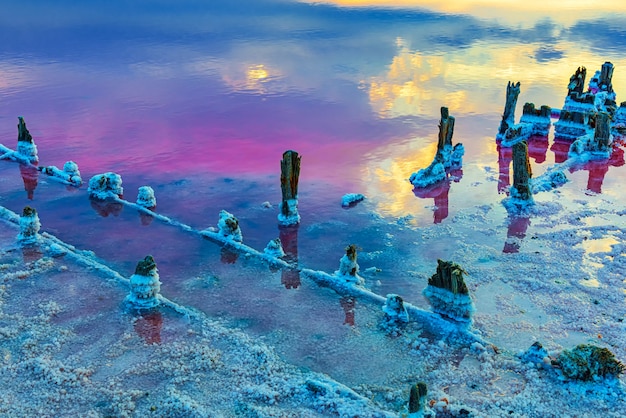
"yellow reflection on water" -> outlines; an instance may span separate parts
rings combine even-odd
[[[433,200],[423,200],[416,198],[412,191],[413,187],[408,180],[412,173],[428,166],[432,161],[436,153],[437,139],[436,134],[430,138],[417,138],[395,150],[385,158],[377,154],[374,158],[367,158],[371,162],[364,167],[364,172],[366,195],[377,196],[381,197],[377,206],[377,211],[387,216],[399,217],[431,211],[423,206],[432,206]]]
[[[398,8],[423,8],[445,13],[455,13],[470,14],[482,18],[496,19],[509,22],[532,22],[543,16],[551,16],[562,23],[570,23],[576,20],[604,13],[621,13],[626,12],[626,3],[621,0],[605,0],[601,2],[590,0],[560,0],[555,7],[547,6],[545,0],[451,0],[447,1],[435,0],[300,0],[309,3],[325,3],[332,4],[342,7],[375,7]]]
[[[594,253],[606,252],[610,252],[613,245],[620,243],[614,236],[608,236],[600,239],[590,239],[582,241],[580,245],[584,250],[587,254]]]
[[[259,93],[267,93],[268,87],[267,82],[274,80],[282,76],[281,71],[275,66],[264,64],[232,63],[216,65],[217,71],[221,74],[223,81],[233,89],[241,91],[241,90],[252,91]]]
[[[521,81],[521,93],[518,102],[518,116],[524,101],[534,102],[538,105],[545,104],[557,109],[562,106],[569,79],[579,65],[587,66],[589,79],[607,59],[584,50],[580,46],[565,42],[554,46],[564,58],[552,60],[548,63],[538,62],[535,56],[540,45],[528,44],[515,44],[495,45],[491,43],[476,42],[469,47],[431,55],[412,49],[408,41],[398,38],[396,42],[397,52],[384,73],[373,76],[363,82],[368,88],[370,104],[380,117],[394,117],[412,115],[437,117],[440,106],[447,106],[453,115],[468,114],[502,113],[506,86],[509,81]],[[620,92],[626,92],[626,59],[611,59],[615,67],[613,85],[620,101]]]
[[[247,79],[250,83],[256,80],[261,80],[265,79],[269,77],[269,73],[266,67],[262,64],[257,64],[259,65],[254,65],[249,67],[247,71]]]
[[[600,282],[595,278],[591,278],[587,280],[580,280],[579,283],[584,286],[586,287],[593,288],[599,288],[600,286]]]

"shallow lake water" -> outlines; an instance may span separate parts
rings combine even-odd
[[[516,116],[526,101],[561,109],[570,77],[579,66],[586,66],[588,78],[608,60],[615,65],[613,84],[619,106],[626,92],[626,6],[618,2],[595,4],[570,1],[549,9],[534,1],[504,6],[497,2],[361,1],[302,2],[293,0],[76,3],[64,0],[53,5],[38,1],[15,2],[0,20],[0,143],[15,149],[17,116],[23,116],[39,150],[39,166],[77,162],[85,184],[94,175],[111,171],[122,175],[125,199],[134,203],[139,186],[149,185],[156,191],[157,212],[200,230],[216,225],[222,208],[238,217],[245,244],[260,251],[276,236],[299,267],[334,273],[347,245],[356,244],[365,285],[380,296],[395,292],[419,308],[430,309],[422,292],[440,259],[456,261],[467,270],[477,310],[474,327],[481,336],[511,354],[528,348],[537,338],[552,350],[592,341],[608,344],[624,363],[624,292],[622,251],[626,239],[623,142],[617,141],[610,159],[572,165],[565,173],[569,181],[561,187],[535,195],[537,210],[529,215],[508,214],[503,204],[513,177],[511,150],[495,142],[509,80],[522,83]],[[0,161],[0,205],[19,214],[27,204],[37,209],[43,230],[78,248],[93,251],[99,261],[129,278],[140,259],[153,254],[159,269],[163,295],[177,303],[198,310],[273,347],[286,363],[329,375],[393,414],[402,413],[404,392],[414,380],[430,378],[434,388],[490,417],[509,412],[470,403],[470,389],[449,383],[447,391],[435,385],[447,383],[441,365],[479,369],[473,362],[437,357],[430,366],[414,362],[419,343],[437,345],[437,338],[414,323],[402,338],[390,337],[380,326],[380,306],[339,295],[293,272],[273,271],[261,263],[123,205],[89,201],[86,184],[76,189],[14,162]],[[456,118],[453,141],[466,146],[462,167],[447,180],[425,190],[412,188],[410,174],[429,165],[435,155],[441,106]],[[36,260],[12,248],[12,228],[3,229],[5,278],[17,298],[35,294],[68,306],[69,324],[73,315],[98,315],[57,290],[13,278],[16,265]],[[301,224],[289,230],[278,226],[281,156],[289,149],[302,155],[298,200]],[[529,140],[529,156],[534,177],[567,158],[570,142],[554,138],[553,127],[548,136]],[[180,318],[167,312],[133,326],[146,344],[184,340]],[[124,325],[124,312],[109,301],[95,306]],[[92,351],[125,333],[109,324]],[[342,195],[361,192],[367,199],[350,208],[341,207]],[[78,297],[91,300],[103,289],[80,282]],[[510,394],[521,377],[500,376]],[[546,416],[526,405],[517,409],[519,416]],[[61,287],[72,287],[63,273],[51,277]],[[125,288],[112,286],[107,297],[123,297]],[[568,299],[580,302],[582,311],[567,312]],[[615,417],[610,398],[603,414]],[[81,281],[86,275],[70,266]]]

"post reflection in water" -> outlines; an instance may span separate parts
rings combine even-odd
[[[38,184],[38,178],[39,172],[35,166],[29,165],[19,164],[20,174],[23,180],[24,184],[24,188],[27,193],[27,198],[32,201],[34,196],[34,191]]]
[[[596,160],[592,160],[585,163],[573,166],[569,169],[571,173],[581,170],[585,170],[589,172],[587,186],[587,190],[594,193],[601,194],[602,192],[602,185],[606,174],[611,166],[614,167],[620,167],[625,164],[624,155],[624,150],[618,147],[615,147],[609,159]]]
[[[144,314],[136,319],[134,326],[135,332],[148,344],[161,344],[161,333],[163,322],[162,312],[156,311]]]
[[[555,138],[550,150],[554,153],[555,163],[562,163],[567,160],[570,147],[572,142],[564,139],[559,138]]]
[[[528,141],[528,150],[529,158],[533,158],[537,164],[545,163],[548,148],[549,144],[548,136],[531,136]]]
[[[503,147],[499,141],[497,142],[498,162],[499,169],[498,188],[498,194],[504,193],[508,195],[508,189],[510,185],[510,168],[512,160],[512,148],[508,147]]]
[[[112,215],[116,217],[119,216],[123,209],[123,204],[118,202],[106,200],[101,200],[92,198],[90,201],[91,206],[100,216],[105,217]]]
[[[507,231],[507,239],[505,242],[503,250],[504,253],[518,253],[523,239],[525,238],[527,230],[531,222],[529,216],[519,216],[511,215],[509,218],[509,223]]]
[[[353,297],[342,297],[340,300],[340,304],[343,310],[345,315],[344,324],[352,326],[356,326],[355,319],[355,308],[356,302]]]
[[[239,255],[236,251],[232,250],[228,245],[223,245],[220,251],[220,261],[224,264],[234,264],[237,262]]]
[[[42,258],[43,257],[43,253],[39,247],[40,246],[26,246],[22,248],[22,255],[24,263],[33,263]]]
[[[279,238],[285,254],[284,261],[295,266],[296,268],[298,261],[298,233],[299,225],[290,226],[279,226]],[[301,283],[298,269],[282,269],[281,278],[281,282],[285,287],[287,289],[297,289]]]
[[[434,199],[434,204],[435,208],[433,213],[434,223],[438,224],[448,217],[449,211],[449,193],[452,181],[453,182],[459,183],[463,176],[463,170],[460,168],[448,170],[448,177],[444,180],[430,186],[423,188],[414,188],[413,191],[416,197],[423,199],[430,198]]]

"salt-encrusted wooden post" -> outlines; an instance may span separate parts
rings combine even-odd
[[[447,107],[441,107],[440,111],[441,113],[441,117],[439,125],[439,133],[437,151],[438,149],[438,154],[443,151],[446,146],[452,147],[452,138],[454,130],[455,119],[454,116],[449,115],[449,111]]]
[[[281,181],[282,201],[278,218],[280,224],[285,226],[298,224],[301,220],[297,210],[298,200],[298,181],[299,179],[301,158],[296,151],[288,150],[283,155],[281,163]]]
[[[345,249],[346,253],[340,260],[339,270],[334,273],[338,276],[349,282],[354,282],[358,284],[364,284],[364,279],[358,275],[359,269],[360,268],[357,262],[357,248],[355,244],[350,244]]]
[[[507,85],[506,96],[506,101],[501,123],[499,129],[499,134],[504,135],[507,129],[511,126],[515,124],[515,109],[518,97],[520,93],[520,82],[514,83],[509,81]]]
[[[39,232],[41,226],[39,218],[35,209],[29,206],[25,206],[22,214],[20,218],[20,231],[17,237],[17,240],[20,245],[25,246],[33,245],[38,243],[40,239]]]
[[[434,311],[439,314],[461,322],[471,323],[471,317],[475,309],[472,301],[469,295],[469,291],[465,283],[463,276],[466,272],[457,264],[453,262],[438,260],[437,272],[428,280],[428,286],[424,289],[423,294],[429,301]]]
[[[17,153],[25,157],[31,163],[37,163],[38,161],[37,148],[34,142],[32,137],[27,128],[23,117],[19,116],[17,128],[18,128],[18,134]]]
[[[159,296],[161,282],[160,282],[156,264],[152,256],[148,255],[136,265],[135,273],[130,278],[130,292],[125,301],[130,304],[133,308],[140,309],[150,309],[160,305]]]
[[[524,200],[528,200],[532,199],[532,193],[530,189],[530,179],[532,176],[532,171],[529,160],[528,151],[528,147],[526,141],[521,142],[513,145],[512,149],[513,165],[513,187],[516,191],[511,191],[513,197]]]

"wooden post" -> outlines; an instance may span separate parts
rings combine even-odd
[[[595,128],[594,139],[595,147],[595,151],[607,151],[609,147],[610,139],[610,125],[611,119],[610,115],[606,112],[600,112],[596,114]]]
[[[612,84],[612,79],[614,68],[613,64],[610,62],[605,62],[601,68],[601,72],[599,82],[599,86],[601,90],[605,90],[610,93],[614,92],[613,91]]]
[[[452,135],[453,137],[455,118],[449,115],[449,111],[447,107],[441,107],[441,117],[439,125],[439,130],[438,151],[443,151],[444,147],[448,146],[452,147]]]
[[[568,85],[568,97],[573,93],[577,93],[579,95],[583,93],[584,86],[586,75],[586,68],[583,66],[578,68],[574,74],[570,77],[570,81]]]
[[[298,182],[300,171],[300,166],[301,158],[296,151],[288,150],[283,155],[281,163],[281,189],[282,195],[281,212],[279,216],[279,221],[284,225],[291,225],[299,223],[300,218],[297,209],[298,187]]]
[[[429,285],[448,290],[454,294],[463,294],[467,295],[469,292],[464,280],[463,275],[465,272],[458,264],[448,261],[444,261],[439,259],[436,274],[431,277],[428,282]]]
[[[33,141],[32,137],[27,128],[23,117],[19,116],[18,119],[18,142],[25,142],[32,143]]]
[[[515,123],[515,109],[518,97],[520,93],[520,82],[515,83],[515,84],[509,81],[507,85],[506,98],[505,108],[499,130],[499,134],[503,135],[509,127]]]
[[[512,149],[513,153],[513,187],[517,190],[518,194],[517,197],[523,200],[530,200],[532,197],[529,181],[532,176],[532,171],[529,160],[527,141],[523,141],[513,145]]]

